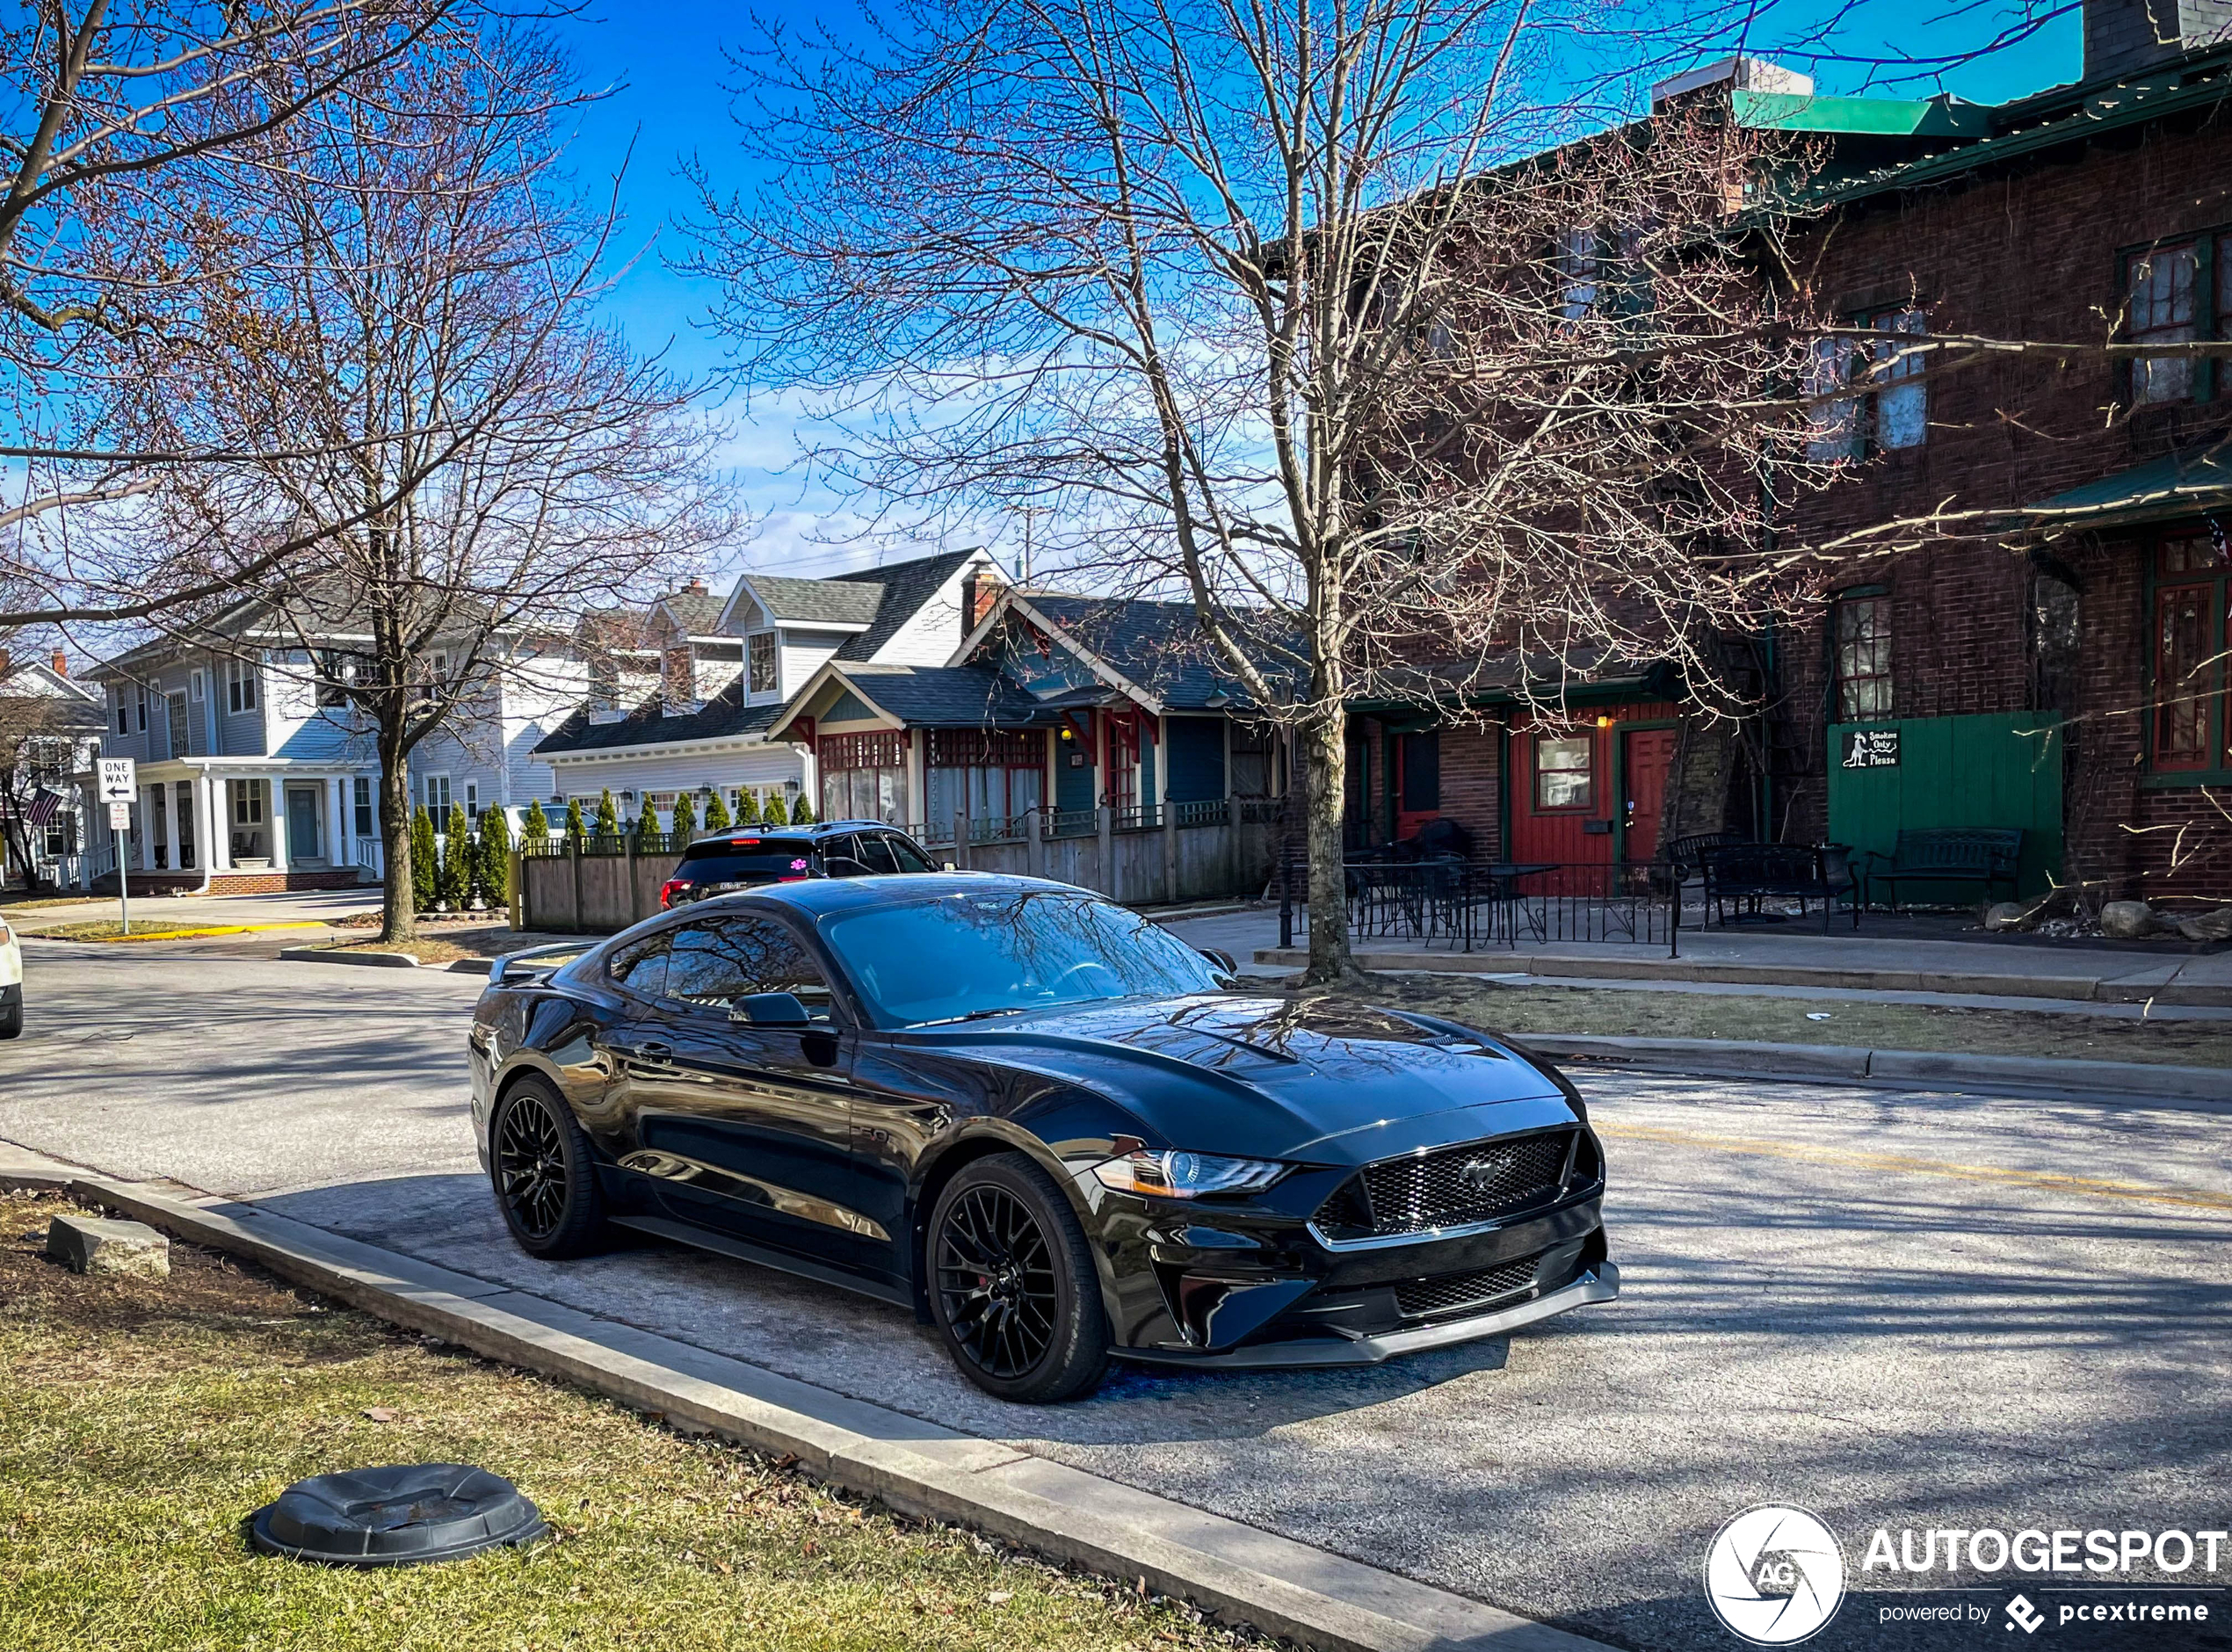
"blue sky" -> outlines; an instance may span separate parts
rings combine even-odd
[[[668,351],[671,361],[692,373],[711,372],[721,361],[721,344],[703,329],[710,295],[702,285],[676,274],[666,261],[681,250],[673,223],[696,205],[678,171],[685,157],[696,154],[723,186],[748,187],[752,180],[731,123],[723,50],[746,40],[750,13],[738,4],[671,0],[656,9],[614,0],[592,1],[591,10],[563,24],[586,83],[615,90],[584,115],[573,157],[583,181],[599,185],[627,163],[622,198],[628,218],[627,245],[642,250],[607,301],[639,350]],[[2015,5],[1960,12],[1960,0],[1862,0],[1848,11],[1832,0],[1760,0],[1758,6],[1731,5],[1731,15],[1757,12],[1750,49],[1813,71],[1823,93],[1866,91],[1872,73],[1860,60],[1911,53],[1949,54],[1986,43],[2018,13]],[[731,404],[736,436],[728,455],[740,494],[760,519],[759,533],[718,576],[744,566],[811,575],[878,561],[878,550],[824,544],[821,524],[844,521],[845,503],[782,473],[794,454],[794,424],[784,406],[755,402],[749,417]],[[2076,76],[2081,49],[2074,11],[1990,59],[1880,90],[1913,96],[1944,90],[1978,102],[2001,102]],[[1821,17],[1846,11],[1831,43],[1848,61],[1812,63],[1781,48]],[[853,0],[764,0],[762,15],[781,23],[810,25],[843,18]],[[1655,0],[1630,0],[1608,12],[1632,25],[1649,18]],[[1714,5],[1671,0],[1669,9],[1692,19]],[[883,560],[910,554],[905,547],[885,547]]]

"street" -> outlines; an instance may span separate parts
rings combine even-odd
[[[2231,1454],[2232,1163],[2219,1110],[1588,1073],[1580,1076],[1611,1158],[1607,1219],[1624,1298],[1504,1338],[1344,1373],[1169,1375],[1121,1368],[1093,1399],[1053,1410],[1003,1407],[967,1385],[906,1313],[716,1257],[645,1243],[586,1263],[538,1264],[511,1245],[477,1169],[467,1127],[463,1027],[482,982],[470,975],[283,964],[240,942],[87,947],[29,943],[26,1032],[0,1050],[0,1140],[126,1177],[170,1177],[959,1427],[1575,1629],[1640,1648],[1728,1647],[1696,1582],[1707,1540],[1736,1511],[1769,1500],[1810,1508],[1841,1538],[1854,1596],[1816,1645],[1943,1645],[1942,1634],[1879,1623],[1874,1593],[1900,1581],[1859,1569],[1875,1526],[2222,1528]]]

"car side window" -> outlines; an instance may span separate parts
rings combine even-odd
[[[868,873],[874,874],[896,873],[900,869],[894,854],[892,841],[888,835],[878,833],[864,833],[859,837],[859,858]]]
[[[938,869],[910,839],[894,834],[880,834],[881,837],[894,855],[898,871],[909,873],[929,873]]]
[[[656,998],[663,994],[667,969],[670,934],[663,932],[616,949],[608,958],[605,972],[612,982],[632,994],[647,998]]]
[[[672,932],[664,989],[667,998],[693,1007],[726,1015],[740,999],[759,993],[787,992],[798,996],[814,1021],[830,1019],[831,993],[825,977],[795,938],[779,923],[752,917],[726,917],[688,924]]]
[[[843,834],[824,838],[820,844],[826,874],[831,877],[862,876],[872,869],[863,859],[859,839],[855,834]]]

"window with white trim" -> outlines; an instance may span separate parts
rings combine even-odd
[[[368,777],[359,776],[354,778],[352,784],[352,799],[356,836],[367,838],[375,836],[376,817],[372,790],[372,782]]]
[[[779,666],[776,635],[770,631],[751,634],[747,641],[748,665],[748,690],[752,692],[775,692],[779,686]]]
[[[256,668],[252,661],[234,659],[227,661],[227,706],[228,714],[238,714],[255,710],[257,703]]]
[[[430,774],[422,778],[423,805],[434,821],[437,830],[441,830],[452,804],[452,790],[450,776]]]

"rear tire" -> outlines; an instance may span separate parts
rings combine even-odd
[[[1045,1170],[1021,1153],[1003,1153],[967,1164],[939,1194],[929,1225],[925,1257],[931,1312],[951,1356],[969,1380],[997,1398],[1025,1404],[1054,1403],[1082,1396],[1098,1386],[1105,1372],[1110,1337],[1091,1252],[1074,1210]]]
[[[24,999],[19,990],[4,1010],[0,1008],[0,1040],[13,1040],[20,1035],[24,1023]]]
[[[496,1200],[515,1241],[530,1255],[547,1261],[592,1254],[607,1243],[604,1206],[589,1141],[569,1106],[545,1081],[528,1077],[505,1094],[491,1122],[489,1168]]]

